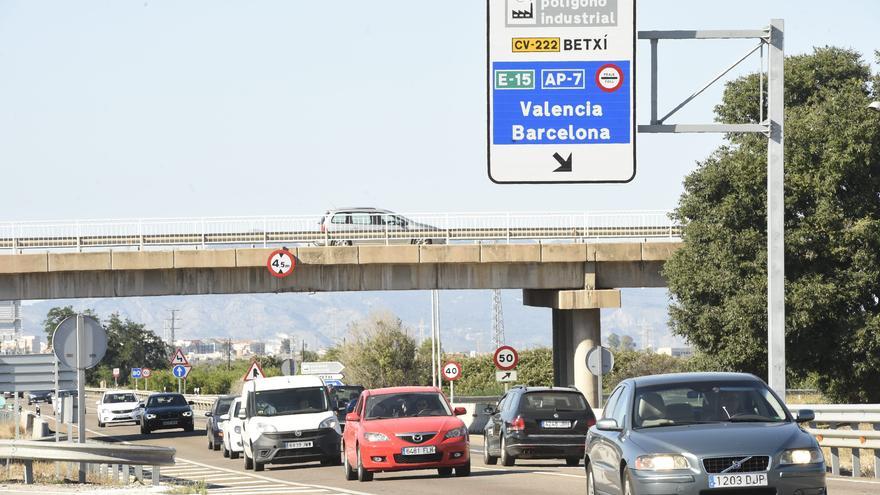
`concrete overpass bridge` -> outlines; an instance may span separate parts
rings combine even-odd
[[[475,228],[453,227],[448,224],[436,228],[449,232],[441,244],[412,244],[402,235],[362,231],[338,232],[340,236],[379,243],[358,245],[304,245],[303,233],[314,234],[314,230],[277,230],[214,232],[174,232],[182,246],[165,238],[166,245],[151,244],[150,235],[117,228],[110,233],[93,231],[76,235],[16,237],[9,254],[0,254],[0,300],[12,300],[180,295],[338,291],[463,289],[523,289],[525,305],[552,308],[555,382],[560,385],[574,384],[596,404],[596,380],[585,367],[585,353],[601,342],[599,309],[621,307],[620,288],[663,287],[662,265],[679,246],[677,225],[659,225],[653,217],[645,225],[604,225],[600,234],[598,225],[574,225],[571,219],[583,220],[586,216],[568,215],[568,223],[533,214],[529,224],[509,215],[507,225]],[[279,242],[285,243],[298,262],[293,274],[282,279],[271,276],[266,268],[267,256]],[[243,234],[261,236],[265,247],[241,247]]]

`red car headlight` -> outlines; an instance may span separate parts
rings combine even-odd
[[[380,442],[389,440],[385,434],[377,432],[365,432],[364,435],[365,440],[369,442]]]
[[[448,431],[444,436],[445,439],[456,438],[465,436],[467,433],[467,429],[464,427],[460,427]]]

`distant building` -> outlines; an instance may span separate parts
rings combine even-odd
[[[0,341],[13,340],[19,337],[21,333],[21,310],[20,301],[0,301]]]
[[[692,347],[659,347],[656,351],[657,354],[663,354],[675,357],[687,358],[692,357],[694,353]]]
[[[40,336],[26,335],[19,335],[18,337],[4,340],[0,343],[0,353],[5,354],[35,354],[40,352],[41,350]]]
[[[249,344],[249,348],[250,352],[254,355],[261,356],[266,354],[266,344],[263,342],[254,341]]]

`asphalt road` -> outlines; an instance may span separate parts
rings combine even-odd
[[[195,432],[187,433],[177,430],[158,431],[148,435],[141,435],[137,426],[122,425],[98,428],[94,414],[88,414],[87,421],[89,437],[110,441],[130,442],[147,445],[171,446],[177,449],[177,466],[162,468],[162,474],[172,480],[205,480],[208,484],[208,493],[219,495],[238,495],[253,494],[264,495],[295,493],[299,494],[412,495],[458,495],[487,493],[512,494],[586,494],[583,467],[566,467],[563,461],[518,461],[515,467],[484,466],[482,462],[482,436],[472,436],[472,476],[465,478],[439,478],[435,471],[414,471],[399,473],[378,473],[373,482],[365,483],[344,480],[342,467],[322,467],[317,463],[286,465],[267,465],[264,472],[245,471],[242,459],[233,460],[222,457],[221,452],[208,450],[203,421],[197,421]],[[836,495],[866,495],[880,493],[880,480],[828,478],[829,494]]]

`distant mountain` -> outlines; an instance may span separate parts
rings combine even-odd
[[[430,336],[431,309],[430,293],[426,291],[390,291],[386,292],[295,293],[114,298],[25,302],[22,308],[24,334],[42,334],[42,321],[50,307],[71,305],[78,309],[92,308],[103,318],[116,311],[124,317],[140,322],[161,336],[171,309],[178,309],[177,338],[189,339],[219,337],[272,341],[291,334],[300,342],[303,338],[310,348],[324,348],[345,337],[348,324],[376,310],[388,310],[399,316],[410,328],[416,338]],[[440,324],[444,348],[451,351],[490,351],[492,315],[491,290],[459,290],[440,292]],[[666,323],[668,298],[664,289],[633,289],[622,291],[623,308],[601,311],[603,339],[611,333],[631,336],[640,347],[643,328],[651,328],[655,346],[671,345],[678,342],[669,335]],[[502,293],[505,333],[508,343],[521,348],[551,345],[551,309],[522,306],[522,291],[505,289]]]

